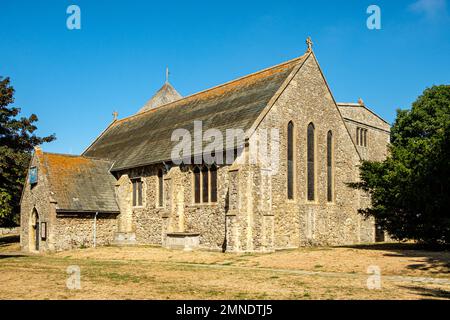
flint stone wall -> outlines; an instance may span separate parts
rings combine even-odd
[[[20,228],[18,227],[14,227],[12,228],[0,228],[0,234],[1,236],[10,235],[16,235],[20,234]]]

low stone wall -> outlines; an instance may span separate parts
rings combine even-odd
[[[54,243],[54,249],[57,251],[68,250],[78,248],[93,247],[94,221],[93,214],[73,214],[67,215],[59,214],[57,217],[57,222],[53,229]],[[98,214],[96,222],[96,245],[98,246],[111,245],[114,239],[114,235],[117,231],[117,222],[116,215],[112,214]]]
[[[20,231],[20,227],[15,227],[13,228],[0,228],[0,236],[9,235],[19,235]]]

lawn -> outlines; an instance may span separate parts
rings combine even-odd
[[[152,246],[91,248],[41,255],[29,255],[21,253],[16,237],[0,237],[0,299],[450,299],[450,252],[436,252],[417,250],[413,244],[384,244],[348,247],[318,248],[303,248],[266,254],[227,254],[203,251],[186,252],[169,250]],[[367,273],[369,266],[377,266],[381,273],[381,288],[368,290],[367,281],[371,274]],[[67,289],[67,280],[70,276],[67,272],[68,266],[77,266],[80,270],[80,289]]]

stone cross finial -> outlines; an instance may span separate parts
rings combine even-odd
[[[168,83],[169,81],[169,76],[170,72],[169,74],[169,69],[170,68],[166,67],[166,81],[164,82]]]
[[[308,48],[307,49],[308,52],[312,51],[313,41],[312,43],[311,37],[308,36],[307,40],[306,38],[306,43]]]
[[[118,113],[119,112],[115,111],[112,113],[113,117],[113,121],[116,121],[118,117]]]
[[[360,98],[358,99],[358,103],[360,106],[364,106],[364,102],[362,98]]]

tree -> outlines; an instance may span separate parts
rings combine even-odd
[[[10,84],[10,78],[6,78],[0,77],[0,225],[7,226],[17,225],[19,221],[20,203],[22,188],[24,184],[31,155],[34,147],[45,142],[50,142],[54,140],[56,136],[39,137],[34,134],[37,128],[35,124],[38,120],[37,116],[33,114],[28,117],[18,117],[20,112],[19,108],[10,106],[14,101],[14,89]]]
[[[450,196],[449,192],[450,176],[450,85],[442,85],[426,89],[423,93],[412,105],[411,110],[398,110],[396,120],[391,131],[391,144],[389,149],[390,153],[386,160],[382,162],[363,162],[360,171],[361,182],[352,185],[371,193],[372,206],[359,211],[367,216],[373,216],[382,228],[388,232],[394,239],[402,240],[411,239],[430,245],[448,246],[450,242]]]

